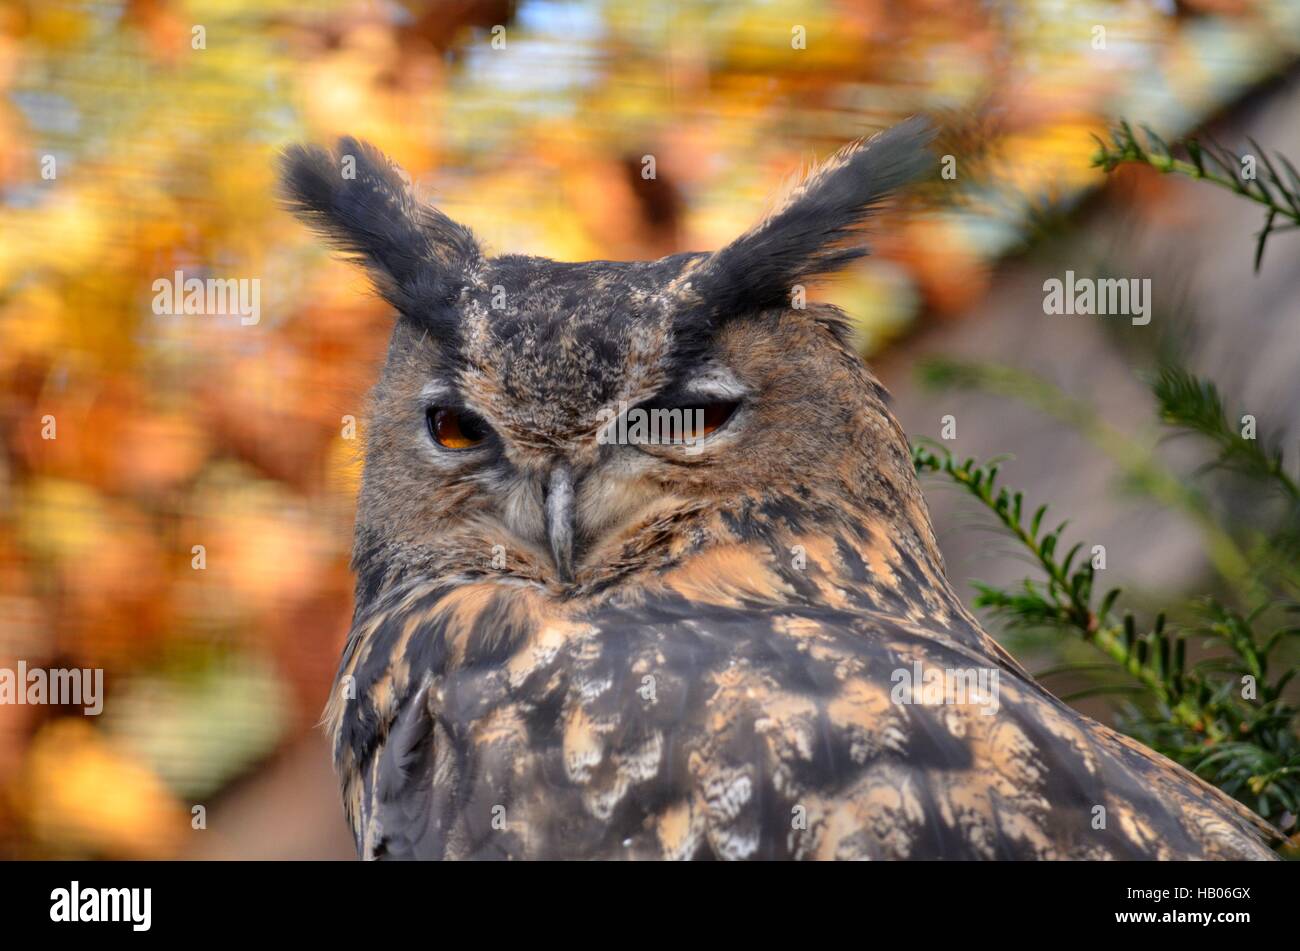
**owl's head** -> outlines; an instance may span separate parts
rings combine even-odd
[[[843,150],[812,173],[759,224],[717,252],[680,254],[650,262],[563,263],[534,257],[488,255],[469,230],[413,196],[402,172],[367,144],[344,137],[334,152],[294,146],[284,156],[284,190],[292,209],[342,249],[360,259],[398,316],[370,417],[355,555],[361,602],[407,577],[504,575],[536,582],[559,593],[608,585],[646,566],[666,564],[700,541],[700,526],[743,506],[798,506],[825,499],[846,511],[893,508],[914,519],[917,496],[905,439],[883,402],[883,392],[849,344],[844,315],[827,305],[799,306],[802,285],[867,253],[852,235],[889,191],[927,169],[929,126],[915,119]]]

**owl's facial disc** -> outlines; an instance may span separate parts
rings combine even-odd
[[[583,560],[655,502],[662,502],[674,467],[707,461],[702,455],[716,443],[734,440],[746,414],[740,409],[753,392],[730,369],[712,360],[630,408],[620,399],[622,410],[592,405],[586,415],[618,414],[605,429],[562,432],[528,430],[520,435],[518,421],[489,402],[481,414],[468,406],[451,376],[425,383],[418,394],[425,421],[426,455],[444,475],[478,485],[474,507],[479,518],[504,530],[503,542],[510,548],[512,538],[534,551],[549,553],[558,581],[571,584],[584,566]],[[664,414],[683,426],[654,432],[651,442],[644,442],[626,420]]]

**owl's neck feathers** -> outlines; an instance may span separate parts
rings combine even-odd
[[[356,552],[358,617],[396,592],[478,583],[529,591],[569,617],[605,603],[657,595],[724,604],[761,603],[772,608],[814,606],[916,617],[968,616],[948,584],[926,508],[903,445],[888,453],[899,465],[878,465],[855,485],[774,485],[718,503],[670,499],[586,557],[572,585],[559,583],[547,556],[524,547],[509,549],[507,560],[498,566],[464,553],[483,550],[480,538],[445,538],[437,560],[412,560],[409,552],[386,552],[381,542],[367,548],[368,534],[359,531]]]
[[[599,560],[603,570],[591,572],[568,596],[578,601],[625,598],[628,592],[672,591],[690,600],[727,604],[762,603],[772,607],[801,605],[915,615],[964,611],[948,583],[920,495],[899,506],[880,498],[854,500],[801,485],[786,491],[769,489],[705,511],[682,513],[676,525],[654,520],[624,543],[619,556]],[[672,538],[668,544],[655,545],[655,537]]]

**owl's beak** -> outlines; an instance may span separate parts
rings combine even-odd
[[[551,470],[545,492],[545,504],[546,526],[552,552],[560,579],[566,583],[572,581],[573,573],[574,523],[575,513],[575,497],[572,470],[561,462]]]

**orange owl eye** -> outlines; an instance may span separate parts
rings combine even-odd
[[[699,405],[684,404],[649,406],[641,407],[649,413],[674,413],[671,423],[666,417],[660,421],[663,442],[690,443],[704,439],[726,424],[739,406],[738,402],[731,401]]]
[[[467,411],[444,407],[432,407],[427,412],[427,420],[430,433],[435,442],[447,449],[466,449],[478,445],[486,439],[489,431],[486,423],[479,417]]]
[[[738,403],[734,402],[721,402],[700,407],[703,411],[703,423],[701,436],[707,436],[725,424],[736,410]]]

